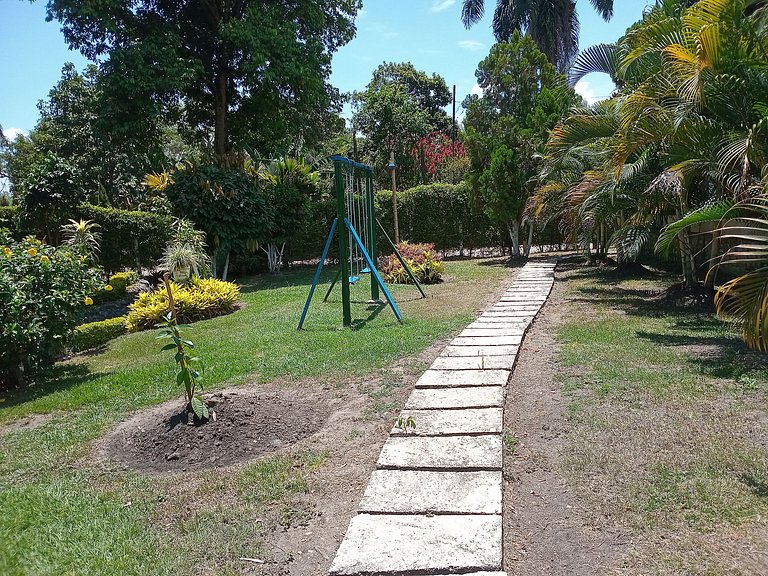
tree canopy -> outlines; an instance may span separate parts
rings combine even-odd
[[[536,46],[531,38],[514,31],[509,42],[501,42],[492,47],[489,55],[479,65],[476,75],[483,92],[482,96],[470,96],[465,102],[465,146],[470,159],[470,181],[487,214],[501,226],[509,231],[514,255],[520,255],[519,229],[528,199],[533,192],[539,163],[537,156],[543,150],[549,131],[577,100],[575,93],[566,84],[564,79]]]
[[[577,4],[575,0],[497,0],[492,25],[494,34],[498,42],[509,40],[515,31],[529,35],[538,47],[559,70],[565,70],[578,52],[580,25],[577,12]],[[462,20],[467,29],[479,21],[484,17],[486,0],[463,0]],[[593,7],[606,21],[612,17],[614,0],[589,0]]]
[[[49,0],[47,18],[61,21],[67,42],[92,60],[101,60],[104,96],[110,103],[110,114],[116,122],[134,131],[144,132],[138,124],[155,118],[178,119],[191,135],[206,142],[212,139],[212,148],[221,159],[236,145],[247,145],[265,151],[288,145],[291,140],[316,140],[329,115],[340,108],[340,94],[328,84],[332,54],[355,36],[354,18],[360,6],[360,0],[223,0],[216,2],[204,0],[132,0],[128,2],[82,2],[78,0]]]
[[[364,138],[364,150],[367,161],[377,168],[377,176],[383,185],[386,181],[386,166],[390,151],[394,151],[399,170],[399,177],[404,187],[418,184],[418,172],[414,170],[412,152],[418,140],[431,133],[450,130],[451,120],[443,108],[451,102],[451,95],[445,80],[437,74],[430,75],[416,69],[411,63],[383,63],[377,67],[365,91],[353,94],[354,115],[353,120],[354,128],[360,131]]]

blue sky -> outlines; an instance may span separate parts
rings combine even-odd
[[[450,86],[456,84],[459,104],[475,85],[474,72],[479,61],[486,56],[493,42],[489,20],[496,0],[487,0],[487,19],[466,31],[460,21],[461,0],[364,0],[363,10],[359,16],[357,37],[337,53],[334,59],[331,82],[343,91],[363,90],[377,65],[385,61],[394,62],[411,61],[418,69],[442,75]],[[45,96],[59,78],[63,64],[70,61],[82,68],[88,63],[80,54],[69,50],[60,31],[58,22],[45,22],[45,0],[38,0],[31,4],[26,0],[0,0],[0,124],[9,136],[32,129],[38,118],[36,103]],[[581,47],[601,42],[610,42],[618,38],[630,24],[637,20],[651,0],[616,0],[614,19],[609,23],[602,22],[587,0],[578,0],[581,25]],[[609,95],[612,89],[611,81],[601,75],[590,75],[576,88],[588,99],[601,98]]]

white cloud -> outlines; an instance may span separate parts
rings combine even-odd
[[[464,40],[458,42],[457,46],[463,49],[471,51],[477,51],[482,49],[486,46],[482,43],[474,40]]]
[[[432,5],[429,12],[438,13],[443,12],[455,5],[457,0],[432,0]]]
[[[471,89],[471,93],[472,95],[476,95],[482,97],[484,93],[482,88],[477,83],[473,85]]]
[[[20,135],[28,136],[28,131],[18,128],[11,127],[3,129],[3,134],[9,141],[13,141]]]
[[[595,93],[594,89],[588,80],[580,79],[574,87],[575,91],[591,106],[600,100],[600,99]]]

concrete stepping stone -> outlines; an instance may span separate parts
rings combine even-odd
[[[454,370],[477,370],[500,369],[511,370],[514,366],[516,356],[504,355],[459,356],[438,357],[431,365],[431,369]]]
[[[515,330],[515,334],[503,334],[506,335],[523,335],[532,321],[526,318],[521,317],[503,318],[480,317],[467,326],[465,330],[470,329],[498,329]],[[465,336],[463,333],[459,336]]]
[[[494,317],[525,318],[529,317],[532,318],[536,315],[536,311],[528,310],[502,309],[490,309],[477,318],[488,317]]]
[[[442,351],[440,356],[457,356],[470,357],[516,355],[519,346],[449,346]],[[516,329],[465,329],[460,335],[467,337],[482,337],[505,336],[512,336],[521,334],[521,331]]]
[[[515,345],[519,345],[522,340],[522,336],[504,336],[482,337],[464,337],[460,336],[455,338],[451,342],[451,346],[477,346],[500,345],[504,346]],[[484,317],[489,320],[493,321],[493,317]],[[503,318],[499,318],[499,320],[504,320]]]
[[[359,507],[360,513],[399,514],[502,514],[502,471],[450,471],[377,470],[373,472]]]
[[[429,369],[417,380],[415,388],[437,388],[485,386],[505,386],[511,372],[507,370],[496,369],[469,371],[465,373],[456,373],[456,371],[446,370],[437,370]]]
[[[432,516],[420,515],[380,515],[360,514],[352,519],[346,535],[330,568],[330,575],[349,576],[362,574],[445,573],[476,571],[501,571],[502,553],[502,528],[501,515]]]
[[[530,319],[524,316],[495,318],[486,316],[477,316],[475,321],[468,325],[467,328],[472,328],[475,324],[492,322],[497,324],[500,322],[508,324],[510,328],[526,329],[526,325],[530,323]]]
[[[500,386],[489,386],[485,387],[453,388],[434,388],[414,389],[404,407],[411,410],[426,409],[452,409],[475,408],[503,407],[504,399],[504,388]]]
[[[423,437],[413,436],[391,437],[387,440],[378,459],[377,466],[383,468],[435,469],[451,470],[470,469],[502,470],[502,438],[496,434],[485,436],[467,436]]]
[[[459,410],[403,410],[399,416],[404,420],[412,418],[416,426],[415,430],[411,428],[406,431],[393,426],[391,436],[436,436],[461,435],[500,434],[502,430],[502,408],[472,408]]]

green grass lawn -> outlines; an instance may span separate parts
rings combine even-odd
[[[305,454],[263,460],[231,473],[201,474],[193,493],[179,493],[172,477],[155,477],[116,470],[90,461],[90,442],[133,411],[180,396],[182,390],[175,385],[173,357],[161,352],[153,331],[122,336],[98,353],[80,356],[57,365],[51,378],[23,392],[8,393],[0,399],[0,425],[29,415],[50,414],[52,418],[36,429],[6,431],[0,438],[0,574],[189,574],[197,562],[201,573],[223,574],[240,573],[230,562],[233,557],[258,554],[262,541],[252,518],[268,502],[285,499],[306,487],[306,475],[323,461],[319,455]],[[338,288],[327,305],[321,303],[326,285],[319,288],[302,333],[295,330],[314,270],[291,270],[278,277],[259,276],[242,282],[243,309],[231,315],[197,323],[186,333],[205,362],[206,391],[243,383],[281,382],[288,386],[348,381],[372,373],[401,358],[412,356],[437,340],[458,331],[471,320],[510,271],[498,261],[476,260],[447,262],[448,282],[426,288],[429,298],[420,300],[414,287],[396,286],[392,292],[400,304],[406,322],[400,326],[388,308],[374,309],[365,304],[369,291],[363,281],[353,289],[355,330],[341,328],[341,306]],[[224,492],[235,492],[227,505],[216,506]],[[326,269],[323,280],[328,283],[335,270]],[[201,496],[211,505],[200,505]]]
[[[708,312],[664,305],[651,295],[676,280],[663,274],[640,280],[620,280],[594,268],[577,267],[566,273],[568,318],[558,331],[562,385],[571,400],[569,414],[575,430],[566,465],[575,484],[579,486],[597,523],[625,525],[638,536],[629,574],[686,574],[717,575],[751,573],[743,562],[749,542],[761,540],[768,511],[768,452],[765,427],[768,392],[768,356],[749,351],[732,328]]]

